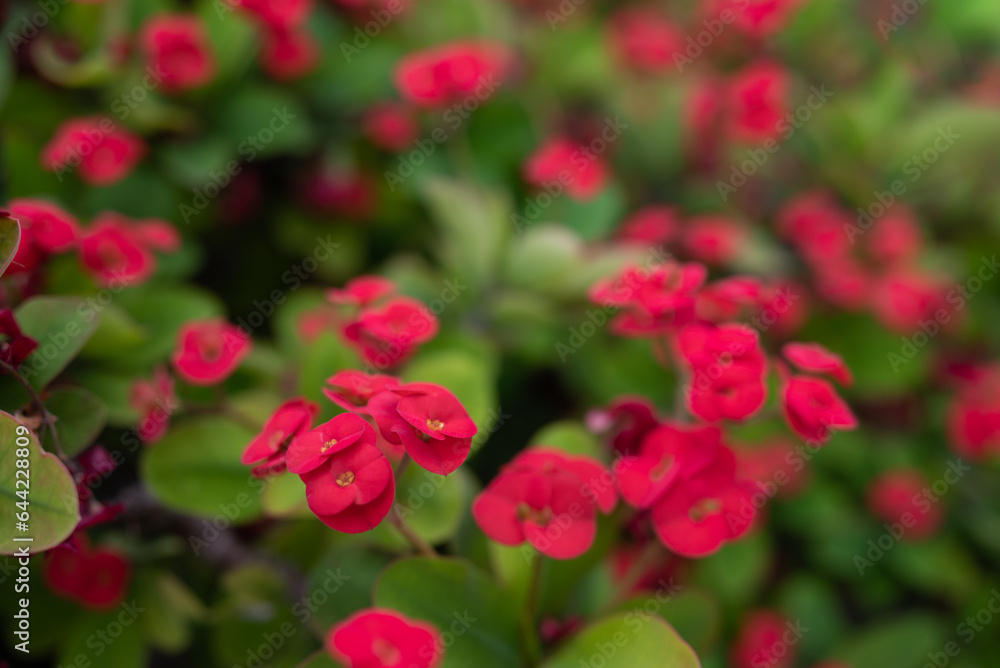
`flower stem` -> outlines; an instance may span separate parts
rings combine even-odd
[[[541,653],[541,649],[537,631],[537,622],[536,618],[538,612],[542,573],[545,556],[536,552],[532,565],[531,573],[527,591],[522,619],[522,628],[524,636],[525,648],[528,654],[528,666],[533,667],[538,665]]]
[[[63,450],[54,424],[56,419],[46,408],[39,394],[21,374],[17,370],[14,366],[0,360],[0,369],[16,378],[28,393],[33,403],[38,410],[41,416],[42,422],[51,435],[52,441],[60,459],[73,468],[76,468],[65,454]]]
[[[434,548],[428,543],[411,527],[404,520],[400,507],[397,502],[393,507],[388,516],[389,520],[393,525],[414,548],[421,555],[431,558],[439,558],[440,556]],[[395,469],[394,476],[397,486],[412,460],[409,454],[405,454]]]

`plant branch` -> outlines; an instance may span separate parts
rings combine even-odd
[[[43,424],[49,432],[58,455],[64,462],[72,466],[72,462],[65,454],[62,448],[55,426],[55,417],[47,410],[41,397],[38,393],[24,377],[19,373],[15,367],[0,359],[0,369],[17,379],[28,393],[32,401],[39,411]]]
[[[391,524],[402,534],[418,553],[430,558],[439,558],[440,556],[435,549],[420,536],[404,519],[399,504],[395,502],[388,516]],[[412,460],[407,452],[403,457],[395,469],[394,478],[397,486],[403,475],[408,468]]]

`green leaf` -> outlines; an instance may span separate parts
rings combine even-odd
[[[577,422],[567,420],[550,424],[540,430],[533,435],[530,442],[531,445],[545,445],[555,447],[573,455],[583,455],[601,460],[605,450],[591,432]]]
[[[677,668],[700,668],[700,662],[691,647],[685,643],[671,626],[657,616],[641,616],[630,612],[613,616],[592,624],[561,647],[554,656],[542,664],[542,668],[576,668],[599,664],[611,668],[634,668],[638,667]]]
[[[242,524],[256,519],[261,513],[261,495],[267,484],[251,476],[249,468],[240,463],[242,452],[254,435],[244,427],[224,419],[207,417],[189,421],[174,428],[143,457],[140,468],[143,480],[147,483],[152,493],[166,505],[176,510],[206,517],[224,516],[233,524]]]
[[[708,650],[713,647],[722,629],[722,611],[718,601],[709,590],[688,586],[683,588],[678,592],[670,592],[663,588],[657,596],[640,596],[620,606],[618,612],[630,612],[635,616],[657,614],[674,627],[677,633],[688,643],[699,650]],[[664,595],[669,597],[665,600],[661,600]]]
[[[292,473],[269,479],[267,487],[264,492],[262,501],[264,513],[271,517],[312,516],[306,501],[305,486],[300,477]]]
[[[468,350],[454,349],[422,351],[407,365],[402,375],[406,382],[429,382],[441,385],[453,393],[462,403],[475,423],[481,428],[486,424],[490,410],[497,406],[494,364],[483,355]]]
[[[18,547],[29,546],[32,553],[36,553],[52,548],[67,539],[80,520],[77,491],[72,477],[57,456],[42,451],[34,434],[7,413],[0,411],[0,461],[4,462],[0,474],[0,554],[13,554]],[[29,512],[27,532],[16,531],[16,513]],[[28,469],[17,467],[17,449],[28,449]],[[27,489],[27,509],[25,512],[14,504],[24,501],[16,492]],[[26,477],[17,475],[18,471],[27,471],[27,486],[23,485]],[[18,538],[33,538],[31,542],[14,542]]]
[[[437,475],[416,466],[410,466],[397,484],[397,509],[401,512],[404,520],[425,540],[434,545],[451,539],[458,531],[465,508],[471,500],[471,482],[465,469],[461,469],[448,476]]]
[[[65,666],[87,665],[94,666],[147,666],[146,650],[143,641],[140,621],[145,612],[127,602],[109,612],[88,614],[79,618],[73,626],[67,629],[60,643],[58,665]],[[80,657],[85,657],[86,663],[78,662]]]
[[[177,333],[181,326],[190,321],[211,318],[221,315],[223,311],[217,297],[205,291],[191,287],[171,287],[122,292],[117,299],[134,320],[150,334],[150,339],[137,348],[124,351],[116,358],[106,362],[125,367],[148,366],[161,362],[169,356],[176,344]]]
[[[384,571],[375,589],[375,606],[396,609],[408,616],[430,622],[443,632],[451,634],[453,641],[446,649],[442,668],[509,668],[520,664],[518,610],[511,605],[506,595],[482,572],[464,560],[423,558],[417,557],[396,561]]]
[[[323,632],[355,612],[372,606],[375,583],[379,575],[392,559],[388,554],[374,551],[368,546],[339,546],[329,551],[313,566],[308,575],[308,593],[299,608],[293,607],[293,612],[301,611],[300,618],[304,622],[313,621],[313,627]]]
[[[123,352],[131,350],[148,340],[149,336],[146,330],[137,323],[125,310],[115,303],[110,303],[100,311],[101,315],[97,328],[93,336],[80,351],[81,358],[111,359],[120,357]]]
[[[19,222],[15,219],[3,217],[0,220],[0,276],[2,276],[12,260],[18,249],[21,235]]]
[[[445,265],[452,269],[475,290],[491,283],[496,275],[500,256],[513,223],[510,218],[510,204],[504,195],[470,183],[437,177],[428,180],[421,191],[433,218],[440,226],[442,237],[439,244],[441,258]]]
[[[88,390],[75,387],[62,387],[51,391],[45,401],[46,409],[57,418],[55,426],[64,453],[68,456],[74,456],[93,443],[104,428],[108,415],[108,409],[98,397]],[[49,450],[54,450],[51,435],[46,431],[43,436],[43,445]]]
[[[335,333],[323,333],[314,341],[304,347],[298,367],[301,371],[299,378],[299,393],[312,401],[319,403],[322,409],[320,420],[327,420],[342,411],[325,396],[322,391],[326,384],[326,379],[341,370],[362,368],[357,354],[342,341]]]
[[[205,618],[206,610],[203,604],[179,578],[171,573],[159,570],[149,570],[141,573],[136,584],[137,605],[146,610],[140,619],[140,625],[148,642],[154,647],[172,654],[182,651],[191,643],[192,635],[191,621]]]
[[[39,346],[25,361],[19,370],[35,389],[42,389],[73,360],[98,326],[98,314],[89,309],[81,298],[41,296],[27,300],[17,309],[15,316],[24,333],[38,341]]]
[[[928,614],[912,614],[870,628],[849,642],[835,654],[853,668],[884,668],[889,665],[895,668],[919,668],[926,663],[928,653],[939,649],[944,645],[946,638],[945,631],[940,621]]]

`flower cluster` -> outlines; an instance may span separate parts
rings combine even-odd
[[[50,588],[58,594],[88,608],[96,610],[109,610],[119,605],[124,598],[131,578],[131,566],[122,554],[110,548],[91,547],[83,534],[78,534],[73,544],[57,548],[47,552],[44,567],[44,576]]]
[[[905,205],[897,203],[886,208],[876,202],[880,216],[861,211],[857,218],[841,207],[828,192],[816,191],[802,194],[787,203],[778,214],[778,230],[795,245],[813,273],[817,293],[826,300],[842,308],[852,310],[871,310],[884,326],[900,333],[911,333],[926,319],[934,320],[939,309],[953,310],[948,307],[949,277],[920,267],[920,261],[924,246],[920,228],[913,214]]]
[[[390,281],[376,276],[363,276],[350,281],[343,289],[330,289],[327,299],[348,313],[341,327],[342,336],[354,346],[364,361],[378,369],[387,369],[398,365],[410,357],[418,346],[432,339],[438,332],[438,319],[424,304],[414,299],[396,294],[396,285]]]
[[[396,447],[400,448],[418,465],[435,474],[446,475],[455,471],[468,457],[477,428],[458,399],[443,387],[430,383],[404,383],[392,376],[371,376],[360,371],[344,370],[329,378],[323,393],[338,405],[349,410],[318,426],[312,427],[320,407],[303,399],[294,399],[281,404],[243,453],[243,463],[253,466],[253,476],[264,477],[286,471],[300,476],[305,484],[308,506],[325,524],[341,532],[358,533],[374,529],[387,516],[395,498],[395,478],[390,457],[396,458]]]
[[[651,268],[627,267],[617,276],[597,282],[590,291],[591,301],[618,311],[611,325],[616,333],[647,338],[667,346],[659,349],[661,362],[668,367],[674,358],[684,409],[701,422],[689,425],[679,419],[661,421],[653,407],[642,398],[622,397],[605,410],[591,415],[591,428],[610,435],[610,446],[619,458],[614,469],[622,497],[635,508],[648,512],[654,531],[662,543],[677,554],[694,557],[707,555],[748,532],[758,507],[750,500],[755,488],[733,449],[724,443],[724,422],[743,422],[758,414],[767,402],[769,368],[776,366],[781,383],[778,399],[790,430],[815,445],[827,442],[835,429],[854,429],[858,424],[852,412],[826,379],[810,375],[792,375],[784,361],[771,364],[758,330],[744,323],[723,321],[766,303],[774,292],[754,278],[737,276],[706,284],[707,270],[702,264],[667,261]],[[799,371],[830,376],[847,385],[854,381],[842,358],[818,344],[787,343],[782,354]],[[635,226],[664,233],[674,225],[673,212],[651,211]]]
[[[474,518],[487,536],[503,545],[519,545],[526,542],[543,554],[558,559],[570,559],[580,556],[592,546],[596,535],[598,512],[609,514],[617,504],[617,492],[609,473],[601,463],[588,457],[568,455],[554,448],[535,446],[521,453],[510,462],[475,500],[472,509]]]

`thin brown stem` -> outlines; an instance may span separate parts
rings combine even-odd
[[[431,558],[437,558],[441,555],[428,543],[405,521],[400,507],[397,502],[389,513],[388,519],[398,531],[402,534],[418,553]],[[395,482],[398,488],[399,482],[412,461],[411,457],[406,453],[397,466],[394,473]]]
[[[29,394],[33,403],[39,411],[43,424],[49,432],[58,455],[65,463],[72,465],[71,461],[65,454],[62,448],[55,426],[55,417],[47,410],[41,397],[29,382],[19,373],[15,367],[1,360],[0,361],[0,369],[17,379]]]

